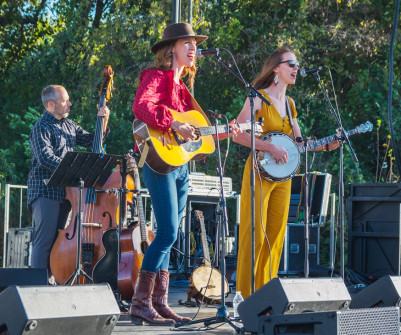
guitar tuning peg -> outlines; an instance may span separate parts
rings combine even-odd
[[[255,124],[255,134],[258,136],[262,134],[263,133],[263,129],[262,129],[261,125],[257,124],[256,126]]]

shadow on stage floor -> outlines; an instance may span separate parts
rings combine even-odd
[[[119,320],[112,333],[112,335],[132,334],[144,334],[148,335],[155,334],[197,334],[201,333],[208,334],[236,334],[236,332],[229,324],[217,324],[211,325],[207,329],[203,323],[195,324],[187,327],[180,330],[173,327],[145,326],[139,326],[132,324],[128,313],[122,313]],[[214,305],[206,305],[204,304],[200,307],[191,307],[179,304],[178,300],[187,301],[187,292],[188,286],[186,285],[175,284],[172,282],[170,286],[169,299],[170,306],[177,314],[184,316],[197,319],[202,319],[216,316],[218,306]],[[227,296],[226,305],[230,313],[233,317],[232,300],[235,294],[231,293]]]

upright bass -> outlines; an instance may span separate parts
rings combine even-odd
[[[59,230],[57,238],[52,248],[50,256],[50,265],[51,271],[55,279],[58,284],[65,284],[74,271],[76,266],[78,221],[77,216],[82,214],[81,241],[81,260],[82,268],[86,274],[90,275],[95,265],[105,252],[102,242],[102,238],[104,231],[117,226],[118,216],[117,212],[119,201],[117,195],[111,192],[98,193],[93,189],[84,189],[82,193],[81,213],[78,212],[79,204],[79,192],[77,188],[66,188],[66,198],[71,204],[72,208],[71,219],[67,224],[65,229]],[[111,66],[107,65],[103,72],[105,78],[100,91],[99,108],[103,107],[110,99],[113,86],[113,72]],[[98,153],[104,153],[102,143],[104,130],[103,127],[103,117],[98,115],[94,139],[93,152]],[[103,186],[101,190],[110,190],[119,188],[121,185],[121,176],[117,167]],[[133,182],[132,178],[127,179],[127,186],[133,189]],[[132,203],[132,195],[127,197],[127,202]],[[81,275],[82,283],[86,282],[85,277]]]

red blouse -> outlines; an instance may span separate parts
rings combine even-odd
[[[166,131],[170,128],[174,120],[172,115],[168,108],[172,109],[179,112],[185,112],[193,109],[190,93],[181,79],[178,85],[174,80],[174,70],[169,70],[148,69],[141,72],[139,85],[133,105],[132,109],[136,118],[144,122],[154,128]]]

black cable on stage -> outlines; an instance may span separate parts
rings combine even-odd
[[[390,45],[389,60],[389,74],[388,78],[389,82],[388,97],[388,117],[391,139],[392,143],[396,161],[398,172],[398,174],[401,174],[401,163],[394,134],[392,115],[392,102],[393,80],[393,59],[394,47],[399,16],[400,0],[397,0],[396,3],[395,15],[394,20],[391,41]]]

